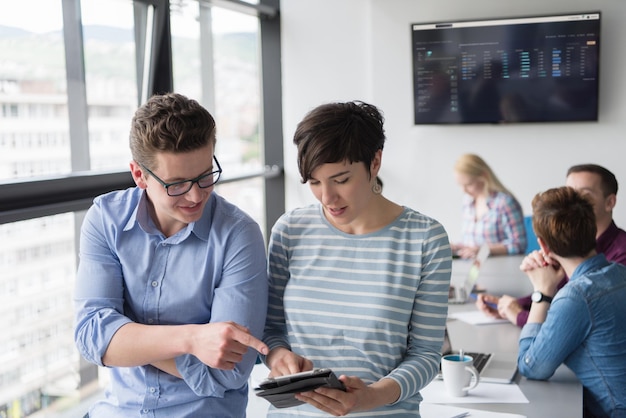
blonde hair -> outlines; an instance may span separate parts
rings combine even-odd
[[[454,170],[459,173],[467,175],[473,178],[482,177],[485,179],[485,186],[488,193],[497,192],[502,192],[511,195],[513,194],[503,185],[489,166],[482,158],[474,154],[463,154],[456,162],[454,166]]]

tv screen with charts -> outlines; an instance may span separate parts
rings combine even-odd
[[[598,117],[600,11],[563,15],[412,24],[414,111],[414,124],[449,124],[596,121]]]

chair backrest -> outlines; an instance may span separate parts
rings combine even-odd
[[[534,232],[532,225],[532,215],[524,216],[525,230],[526,228],[527,244],[525,254],[529,254],[531,252],[535,250],[539,250],[540,248],[537,242],[537,238]]]

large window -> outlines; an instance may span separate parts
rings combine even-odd
[[[218,138],[216,152],[223,167],[225,178],[263,171],[264,164],[263,145],[260,134],[261,106],[261,97],[259,49],[259,18],[218,7],[210,7],[203,3],[188,0],[179,2],[171,10],[173,80],[174,90],[197,100],[210,110],[216,120]],[[217,185],[216,190],[226,198],[236,203],[263,225],[265,224],[264,213],[264,194],[262,177],[244,181]]]
[[[0,417],[21,417],[53,404],[55,400],[73,395],[80,384],[78,372],[78,356],[74,347],[72,335],[72,291],[76,265],[75,261],[74,218],[71,213],[52,216],[0,225],[0,269],[3,273],[0,280]]]
[[[69,126],[67,107],[67,91],[65,55],[62,33],[63,26],[61,1],[39,0],[25,0],[5,5],[0,15],[0,180],[47,175],[65,174],[71,172]],[[32,19],[31,10],[38,10],[42,19]]]
[[[82,0],[82,36],[84,44],[84,66],[86,74],[86,89],[88,138],[70,138],[70,110],[68,106],[68,82],[80,81],[67,76],[61,0],[26,0],[14,2],[0,13],[0,105],[2,109],[0,129],[0,180],[7,179],[65,174],[78,170],[127,169],[130,156],[127,137],[130,119],[138,103],[133,25],[133,4],[127,0],[108,0],[105,8],[99,0]],[[89,159],[72,161],[72,142],[77,143],[82,141]]]
[[[99,170],[126,170],[131,157],[128,145],[128,134],[131,118],[138,103],[136,55],[134,32],[133,4],[127,0],[107,0],[105,8],[101,0],[81,0],[85,65],[86,91],[88,110],[89,151],[91,164],[90,169]]]
[[[220,1],[221,9],[201,0],[20,0],[2,8],[0,15],[0,272],[0,358],[0,417],[23,417],[47,408],[46,416],[55,416],[100,386],[97,368],[82,361],[75,350],[72,335],[72,294],[77,258],[77,239],[83,212],[96,194],[132,185],[128,170],[128,131],[134,109],[154,91],[174,90],[200,101],[216,118],[218,133],[217,153],[225,173],[216,191],[251,214],[265,230],[284,208],[281,172],[282,146],[280,108],[279,26],[276,11],[278,0],[245,3]],[[274,212],[268,215],[266,201],[270,201]]]

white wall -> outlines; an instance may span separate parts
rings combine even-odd
[[[296,125],[308,110],[324,102],[360,99],[377,105],[385,113],[387,138],[381,172],[385,185],[384,194],[396,202],[416,209],[441,221],[453,239],[459,239],[461,192],[453,180],[452,165],[461,153],[474,152],[485,158],[505,185],[517,196],[526,213],[530,213],[530,201],[536,192],[563,184],[567,168],[574,164],[591,162],[603,165],[615,173],[623,189],[618,197],[626,199],[626,146],[623,139],[626,131],[626,57],[624,53],[626,0],[528,0],[521,2],[494,0],[453,0],[437,1],[415,0],[282,0],[281,5],[285,157],[287,189],[287,210],[314,201],[307,185],[300,184],[296,163],[295,147],[291,142]],[[600,122],[545,124],[438,126],[417,126],[413,124],[411,23],[466,19],[593,11],[602,11],[600,91]],[[625,203],[618,203],[614,216],[619,226],[626,227]]]

